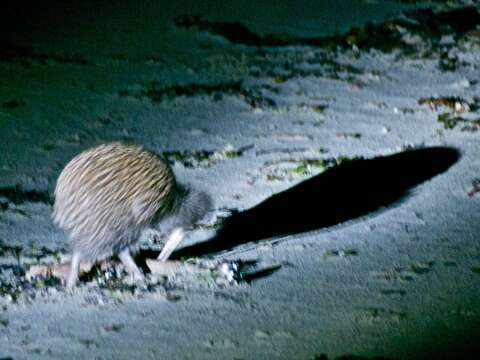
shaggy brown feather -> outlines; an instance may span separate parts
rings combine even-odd
[[[53,219],[56,224],[70,233],[74,252],[79,252],[84,260],[99,260],[118,253],[124,249],[135,244],[142,230],[149,227],[170,211],[176,196],[176,185],[173,173],[168,165],[156,154],[140,146],[120,143],[110,143],[91,148],[78,155],[69,162],[59,176],[55,191],[55,200],[53,212]]]

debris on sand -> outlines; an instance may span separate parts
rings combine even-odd
[[[227,144],[223,149],[215,150],[188,150],[166,151],[161,154],[163,155],[171,165],[179,164],[187,168],[202,167],[209,167],[221,161],[242,156],[247,151],[253,148],[253,145],[248,145],[237,149],[231,144]]]
[[[474,178],[476,179],[472,180],[472,189],[468,192],[468,196],[470,197],[474,197],[476,194],[480,192],[480,178]]]
[[[258,266],[257,260],[238,260],[189,258],[183,261],[159,261],[155,259],[146,259],[146,264],[151,272],[145,275],[144,283],[135,283],[120,262],[111,260],[105,260],[98,264],[88,263],[81,263],[80,270],[80,282],[74,291],[86,303],[92,305],[100,305],[110,303],[120,303],[133,297],[143,297],[148,296],[169,301],[177,301],[183,297],[178,293],[179,289],[190,291],[205,289],[220,289],[245,283],[273,274],[281,265]],[[51,259],[50,263],[37,263],[30,265],[27,271],[21,265],[0,266],[0,304],[19,303],[30,303],[36,299],[51,300],[56,301],[67,294],[63,283],[69,272],[70,266],[69,261],[59,262]]]
[[[458,112],[456,113],[466,112],[470,111],[472,107],[476,109],[477,105],[476,102],[471,104],[464,99],[457,96],[441,96],[439,97],[423,97],[418,100],[418,105],[428,105],[432,111],[436,111],[440,107],[446,107],[453,111]]]
[[[447,110],[437,116],[437,120],[443,125],[445,130],[452,130],[460,124],[464,124],[460,131],[465,132],[477,132],[480,128],[480,116],[479,118],[477,112],[480,107],[480,98],[475,95],[470,102],[458,96],[441,96],[439,97],[423,97],[418,100],[418,105],[428,105],[432,111],[436,111],[440,108],[444,108]]]

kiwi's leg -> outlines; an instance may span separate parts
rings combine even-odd
[[[81,255],[79,252],[74,251],[71,260],[70,271],[67,279],[66,286],[67,290],[71,290],[75,287],[78,280],[79,274],[79,269],[80,265]]]
[[[144,281],[144,276],[142,272],[135,263],[132,257],[128,248],[120,252],[118,256],[123,264],[126,268],[128,272],[132,277],[134,281],[140,282]]]
[[[157,259],[162,261],[166,261],[172,253],[182,240],[184,237],[184,232],[183,228],[179,227],[179,228],[174,229],[169,236],[169,237]]]

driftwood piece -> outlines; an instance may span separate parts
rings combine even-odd
[[[185,263],[180,261],[163,261],[155,259],[147,259],[146,263],[150,270],[152,274],[163,275],[172,275],[180,273],[193,272],[199,272],[200,269],[192,264]]]
[[[70,262],[63,263],[57,264],[52,264],[32,265],[29,269],[25,276],[27,280],[31,280],[36,277],[56,277],[62,279],[66,279],[70,270]],[[80,274],[88,272],[92,269],[94,263],[86,262],[82,262],[80,265]]]

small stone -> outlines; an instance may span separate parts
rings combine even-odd
[[[256,330],[255,333],[255,338],[264,340],[265,339],[269,339],[271,337],[269,333],[260,330]]]

